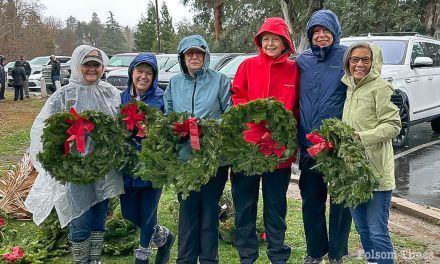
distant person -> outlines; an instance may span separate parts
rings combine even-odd
[[[50,56],[51,66],[51,76],[52,86],[51,91],[53,94],[56,90],[61,88],[60,78],[61,68],[60,62],[59,62],[55,56],[56,55],[52,55]]]
[[[23,86],[24,94],[26,98],[29,98],[29,83],[28,85],[29,79],[30,74],[31,76],[32,69],[28,61],[26,61],[24,56],[22,53],[20,56],[20,60],[22,64],[22,68],[23,66],[26,74],[26,79]]]
[[[350,46],[345,53],[344,62],[345,75],[342,80],[348,87],[347,96],[344,107],[342,120],[355,129],[355,133],[365,148],[373,174],[379,179],[379,187],[374,190],[372,199],[355,207],[350,208],[351,213],[363,247],[368,263],[387,264],[394,264],[394,251],[388,228],[388,223],[392,192],[395,188],[394,159],[392,144],[392,139],[399,134],[401,127],[399,109],[391,101],[391,97],[394,92],[392,85],[381,77],[381,72],[383,61],[381,49],[372,43],[358,42]]]
[[[23,101],[23,89],[24,83],[26,80],[26,74],[21,61],[20,62],[19,60],[15,62],[14,67],[11,73],[12,79],[13,77],[14,97],[14,101],[17,101],[19,97],[21,101],[22,99]]]
[[[6,75],[5,68],[4,70],[4,65],[5,57],[1,55],[0,56],[0,100],[4,100],[5,99],[4,95],[5,91]]]
[[[256,229],[257,213],[260,185],[263,195],[263,215],[265,232],[267,236],[267,255],[271,263],[282,264],[288,263],[291,253],[291,248],[285,243],[287,204],[286,194],[291,176],[291,165],[295,158],[291,157],[287,160],[279,164],[274,171],[261,174],[248,176],[242,173],[236,173],[233,166],[231,180],[233,201],[236,213],[235,220],[235,245],[240,257],[240,263],[245,264],[257,263],[259,244]],[[254,100],[273,97],[284,105],[285,109],[293,113],[292,117],[298,118],[298,96],[298,69],[296,63],[288,57],[295,52],[288,29],[287,25],[283,19],[276,17],[266,18],[255,37],[254,41],[259,51],[257,56],[244,60],[240,65],[235,76],[232,88],[232,99],[234,106],[247,103]],[[247,137],[254,137],[263,129],[260,124],[250,123]]]
[[[321,126],[323,120],[330,118],[341,118],[347,87],[341,80],[343,73],[343,58],[346,47],[339,44],[342,31],[338,18],[331,10],[319,10],[314,13],[307,24],[307,36],[310,44],[310,48],[301,53],[296,60],[299,68],[300,76],[300,114],[298,130],[298,138],[300,149],[299,169],[301,170],[299,184],[302,201],[302,209],[307,249],[307,255],[303,264],[324,264],[323,258],[327,253],[331,264],[343,264],[343,256],[348,255],[348,241],[351,225],[351,217],[349,209],[330,201],[329,223],[327,232],[326,208],[327,194],[327,186],[324,181],[323,174],[312,168],[315,164],[315,159],[308,154],[307,149],[312,145],[306,138],[307,134]]]

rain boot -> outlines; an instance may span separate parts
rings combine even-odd
[[[90,264],[101,264],[100,260],[104,242],[104,232],[102,231],[91,231],[90,240]]]
[[[152,238],[152,241],[158,249],[156,257],[155,264],[164,264],[168,263],[170,256],[170,252],[174,242],[175,238],[174,234],[171,233],[166,227],[158,225],[157,225],[153,227],[155,231]]]
[[[90,248],[90,238],[86,240],[81,242],[75,242],[71,241],[71,246],[73,258],[75,264],[88,264],[89,262]]]
[[[135,264],[148,264],[148,258],[152,253],[150,248],[145,248],[141,246],[140,246],[136,249],[135,250],[134,254],[135,258]]]

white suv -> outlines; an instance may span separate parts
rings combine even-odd
[[[440,133],[440,41],[431,37],[420,35],[416,33],[371,33],[365,36],[342,38],[340,44],[348,46],[357,41],[364,41],[371,42],[377,45],[382,49],[384,64],[382,71],[382,77],[392,83],[397,93],[392,97],[392,101],[400,108],[400,114],[402,122],[402,128],[400,133],[393,141],[394,147],[400,147],[406,144],[410,126],[422,122],[430,121],[432,129],[436,133]]]

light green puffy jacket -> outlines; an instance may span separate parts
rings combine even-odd
[[[346,99],[344,107],[342,120],[355,129],[359,134],[362,143],[366,150],[372,171],[379,179],[380,184],[376,191],[386,191],[395,189],[394,161],[392,143],[392,139],[399,134],[401,126],[400,118],[398,108],[390,101],[391,95],[395,92],[391,84],[380,77],[383,60],[380,48],[370,43],[362,42],[354,44],[347,49],[344,58],[344,66],[345,74],[341,80],[348,86]],[[370,72],[356,85],[349,71],[348,62],[351,52],[355,47],[369,47],[372,51],[373,60]]]

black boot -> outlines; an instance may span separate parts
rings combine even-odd
[[[164,264],[168,263],[170,256],[170,252],[174,242],[175,238],[174,234],[171,233],[167,228],[162,226],[157,225],[153,228],[155,229],[155,233],[153,235],[152,239],[153,243],[157,246],[158,249],[156,257],[155,264]]]

